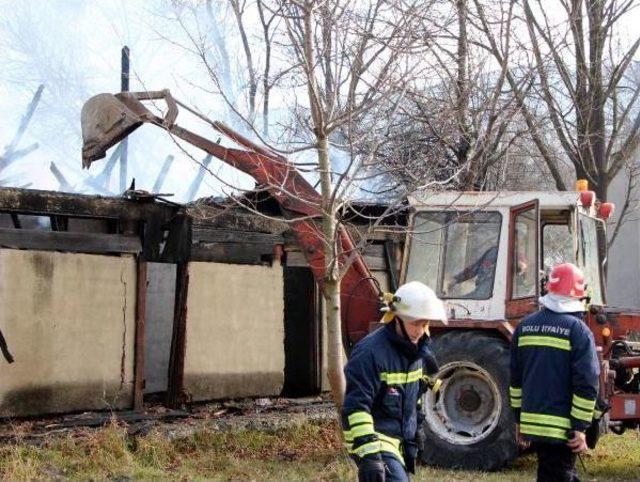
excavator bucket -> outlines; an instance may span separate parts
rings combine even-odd
[[[140,102],[135,99],[125,97],[121,94],[116,95],[104,93],[90,98],[84,105],[81,112],[81,122],[83,142],[82,156],[84,168],[89,168],[92,162],[106,156],[106,151],[129,135],[143,123],[142,117],[147,110]],[[136,102],[142,110],[136,109]]]

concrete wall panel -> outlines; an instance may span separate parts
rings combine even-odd
[[[189,284],[187,308],[185,365],[184,374],[185,387],[195,401],[235,397],[276,395],[281,392],[284,380],[284,312],[283,271],[280,265],[269,267],[263,266],[194,262],[189,264]]]
[[[167,390],[168,372],[173,325],[176,275],[176,265],[163,263],[148,263],[148,274],[145,343],[145,393],[152,393],[163,392]]]
[[[133,382],[136,286],[136,266],[133,256],[112,256],[0,249],[0,324],[15,360],[11,365],[3,363],[0,381],[0,416],[18,416],[94,409],[125,408],[131,406]]]

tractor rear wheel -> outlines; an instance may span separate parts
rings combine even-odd
[[[515,459],[518,453],[515,437],[514,419],[508,402],[509,364],[509,347],[506,341],[479,331],[452,331],[434,339],[432,347],[440,367],[438,376],[443,382],[438,393],[427,392],[423,400],[426,418],[423,426],[425,443],[422,449],[422,461],[429,465],[443,467],[491,471],[500,469]]]

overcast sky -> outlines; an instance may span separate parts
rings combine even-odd
[[[167,41],[165,37],[171,37],[172,22],[163,18],[166,2],[130,1],[33,0],[29,1],[0,1],[0,39],[6,48],[0,59],[0,146],[11,142],[25,109],[41,83],[45,85],[44,94],[26,134],[20,142],[22,148],[38,141],[40,148],[0,173],[0,179],[9,179],[11,186],[32,182],[34,188],[57,189],[58,183],[48,170],[53,160],[70,182],[78,188],[87,171],[81,171],[80,110],[84,101],[96,93],[120,91],[121,46],[128,45],[131,50],[131,90],[152,90],[169,88],[176,97],[198,107],[213,118],[224,116],[222,105],[215,105],[212,95],[204,96],[191,84],[198,79],[206,85],[207,77],[193,55]],[[161,130],[152,126],[144,126],[130,137],[128,178],[136,177],[136,187],[150,190],[164,160],[170,153],[176,157],[162,191],[174,192],[179,200],[183,198],[199,167]],[[210,166],[217,171],[222,170],[224,179],[234,186],[251,187],[253,181],[218,162]],[[206,176],[198,195],[224,194],[230,190],[210,176]],[[104,161],[94,164],[88,174],[98,174],[104,166]],[[178,121],[196,129],[194,121],[182,114]],[[111,189],[118,191],[118,173],[116,168],[112,176]],[[218,135],[199,126],[200,131],[217,140]],[[197,160],[205,156],[199,151],[190,150]]]

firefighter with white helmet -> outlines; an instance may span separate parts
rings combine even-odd
[[[402,285],[393,295],[385,296],[384,327],[368,335],[356,345],[345,368],[347,387],[342,413],[342,421],[347,448],[358,465],[360,482],[385,482],[408,481],[408,472],[413,473],[417,451],[416,434],[419,423],[418,402],[427,385],[434,387],[427,377],[437,371],[435,359],[429,348],[428,326],[430,321],[446,322],[446,311],[443,303],[430,288],[420,282],[414,281]]]

